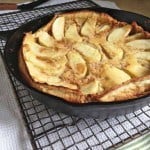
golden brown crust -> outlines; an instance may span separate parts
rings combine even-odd
[[[138,98],[150,93],[150,67],[148,53],[149,55],[149,43],[150,33],[145,31],[135,21],[130,25],[125,22],[120,22],[105,13],[101,13],[85,10],[71,13],[57,14],[48,24],[41,28],[33,34],[31,33],[27,33],[24,38],[21,50],[19,52],[19,67],[23,78],[30,86],[42,92],[62,98],[68,102],[77,103],[85,103],[93,101],[109,102],[112,101],[120,101]],[[44,65],[48,66],[53,70],[44,70]],[[47,79],[52,77],[51,81],[44,80],[44,75]],[[55,30],[61,25],[58,31],[60,34],[56,33]],[[39,78],[36,73],[40,73],[40,77],[43,73],[43,77]],[[31,68],[40,70],[35,73]],[[139,56],[141,50],[144,55]],[[140,43],[145,44],[145,46],[141,46]],[[87,49],[88,53],[83,50]],[[44,36],[40,36],[42,32]],[[47,45],[48,41],[51,43]]]
[[[80,91],[75,91],[62,87],[51,86],[46,84],[41,84],[33,81],[28,71],[22,54],[22,50],[20,50],[19,53],[19,65],[20,71],[24,80],[26,81],[28,85],[36,89],[45,93],[49,93],[48,94],[56,96],[64,99],[69,102],[76,103],[86,103],[87,101],[86,97],[79,92]]]
[[[114,87],[108,91],[107,91],[101,95],[95,95],[96,99],[99,101],[109,102],[110,101],[122,101],[126,99],[130,100],[130,99],[142,97],[142,96],[150,94],[150,75],[147,76],[138,78],[134,78],[128,81],[127,81],[121,85],[119,85],[115,87]]]

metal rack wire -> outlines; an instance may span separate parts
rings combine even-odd
[[[18,82],[10,75],[14,89],[15,93],[16,93],[23,118],[27,127],[28,132],[30,136],[32,144],[34,149],[40,149],[44,150],[49,149],[58,150],[65,149],[70,150],[99,149],[115,149],[129,141],[150,131],[150,104],[137,111],[133,113],[128,114],[124,116],[120,116],[102,121],[98,119],[83,119],[70,116],[61,113],[57,113],[53,110],[48,108],[33,98],[31,94]],[[65,9],[86,8],[95,6],[95,4],[87,0],[83,0],[65,4],[47,7],[30,11],[18,12],[5,14],[0,16],[0,31],[8,31],[14,29],[18,27],[23,23],[29,21],[45,14],[51,13]],[[6,41],[0,39],[0,51],[3,57],[4,48]]]

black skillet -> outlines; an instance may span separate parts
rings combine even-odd
[[[150,95],[148,95],[144,97],[132,100],[130,100],[122,102],[117,102],[103,103],[101,102],[97,103],[79,104],[75,104],[67,102],[66,102],[60,98],[48,95],[38,91],[29,86],[28,85],[22,78],[19,71],[18,66],[18,51],[21,45],[22,39],[24,35],[25,32],[33,31],[33,32],[51,20],[54,15],[47,15],[32,21],[25,24],[20,27],[14,32],[10,35],[9,33],[10,38],[7,41],[4,54],[4,58],[8,67],[9,71],[13,74],[15,78],[19,81],[29,90],[33,97],[42,103],[49,107],[54,109],[55,111],[62,112],[69,115],[74,115],[80,117],[90,117],[103,119],[116,116],[119,115],[123,115],[134,111],[150,103]],[[150,31],[150,19],[141,15],[120,10],[111,9],[105,8],[96,7],[87,9],[92,10],[99,12],[105,12],[109,14],[118,20],[123,21],[130,23],[133,21],[135,21],[145,29],[145,30]],[[62,12],[67,12],[72,10],[66,10]],[[84,10],[82,9],[75,9],[78,10]],[[61,12],[56,12],[59,13],[63,13]]]

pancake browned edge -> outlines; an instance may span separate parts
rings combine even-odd
[[[23,54],[24,47],[23,45],[19,52],[19,67],[21,74],[23,78],[27,83],[30,86],[44,93],[59,97],[66,101],[73,103],[78,103],[99,102],[109,102],[118,101],[131,100],[135,98],[139,98],[147,95],[150,94],[150,74],[145,75],[141,77],[134,77],[129,80],[122,83],[123,84],[116,85],[111,88],[100,93],[92,94],[84,94],[78,89],[73,90],[62,86],[55,86],[44,83],[35,82],[29,73]],[[44,31],[48,32],[56,18],[60,16],[64,16],[68,18],[72,18],[76,15],[83,16],[89,15],[87,14],[92,12],[87,10],[85,11],[81,11],[69,13],[61,14],[57,14],[48,24],[41,28]],[[120,26],[125,25],[127,24],[124,22],[120,22],[105,13],[99,13],[95,12],[100,15],[103,16],[105,24],[107,22],[113,24],[114,28],[115,26],[116,25],[122,27]],[[131,24],[132,28],[132,32],[135,33],[142,33],[145,39],[149,39],[150,37],[150,33],[147,32],[142,29],[142,27],[138,26],[135,21]],[[26,37],[26,35],[23,40],[24,43],[24,41]]]
[[[33,81],[31,77],[32,76],[30,76],[25,63],[24,60],[22,53],[22,50],[20,50],[19,53],[19,65],[20,71],[24,80],[26,81],[28,85],[36,89],[45,93],[59,97],[64,99],[65,100],[69,101],[67,102],[78,103],[85,103],[83,102],[87,101],[86,97],[80,93],[80,92],[76,90],[77,91],[74,91],[70,89],[62,87],[52,86],[45,84],[38,83]]]

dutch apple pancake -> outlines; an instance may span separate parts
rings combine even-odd
[[[19,66],[22,76],[30,86],[42,92],[59,97],[67,101],[75,103],[102,102],[106,102],[130,100],[146,95],[150,93],[150,33],[146,31],[135,22],[129,24],[125,22],[120,22],[109,15],[105,13],[84,10],[82,11],[76,11],[68,13],[63,13],[55,15],[46,25],[40,28],[35,33],[29,32],[25,34],[19,54]]]

